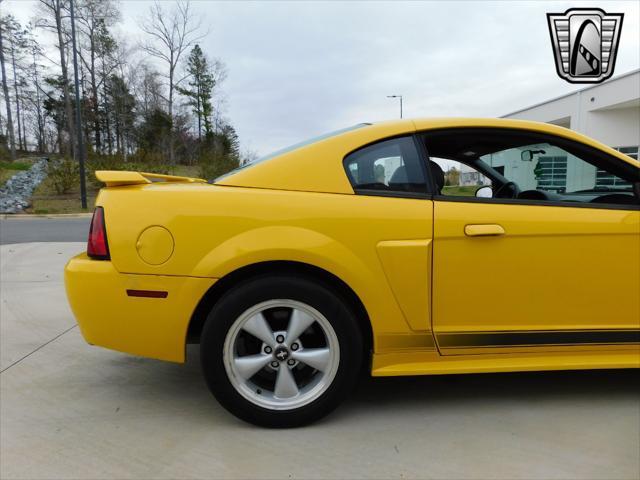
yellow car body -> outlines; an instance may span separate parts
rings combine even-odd
[[[536,370],[640,367],[640,211],[637,205],[620,208],[473,201],[448,201],[436,195],[402,196],[356,194],[342,162],[353,151],[381,140],[452,128],[487,128],[540,133],[584,145],[637,170],[640,164],[629,157],[568,129],[542,123],[491,119],[397,120],[358,128],[297,148],[209,183],[194,179],[127,172],[97,172],[105,184],[95,204],[103,206],[110,260],[96,260],[83,253],[70,260],[65,271],[66,290],[72,310],[88,343],[124,352],[174,362],[184,362],[186,342],[197,337],[207,312],[225,290],[248,275],[284,268],[297,268],[330,282],[360,310],[362,332],[371,355],[370,372],[378,376]],[[163,292],[164,297],[130,296],[131,291]],[[506,234],[492,234],[498,224]]]

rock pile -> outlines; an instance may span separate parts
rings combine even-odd
[[[30,199],[35,189],[47,176],[47,159],[39,159],[29,170],[20,172],[10,178],[3,187],[0,188],[0,213],[17,213],[30,206]]]

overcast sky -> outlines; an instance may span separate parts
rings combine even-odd
[[[393,94],[404,95],[404,117],[465,116],[498,116],[578,89],[556,76],[546,17],[546,12],[562,12],[571,7],[602,7],[609,13],[625,13],[615,75],[640,68],[640,10],[638,1],[576,2],[473,1],[459,2],[279,2],[255,1],[217,2],[200,0],[191,4],[211,32],[201,43],[205,52],[224,61],[230,73],[223,87],[227,101],[226,116],[237,129],[243,147],[263,154],[312,136],[360,122],[391,119],[399,116],[398,102],[385,96]],[[133,45],[143,37],[138,26],[152,2],[123,0],[121,4],[123,19],[119,31]],[[3,13],[13,13],[22,21],[28,21],[35,13],[36,1],[9,0],[2,3]],[[171,8],[172,1],[163,1],[164,8]]]

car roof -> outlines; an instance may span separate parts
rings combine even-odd
[[[433,130],[453,128],[506,128],[546,133],[566,138],[594,147],[635,166],[640,167],[639,162],[597,141],[571,130],[551,124],[521,120],[486,118],[432,118],[428,119],[406,119],[366,124],[297,148],[272,157],[247,168],[241,168],[216,180],[215,184],[220,185],[327,193],[350,194],[354,193],[343,168],[343,158],[351,152],[369,144],[388,138]]]

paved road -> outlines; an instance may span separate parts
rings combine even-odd
[[[84,248],[84,243],[30,243],[0,246],[0,443],[1,447],[0,478],[116,478],[139,479],[174,478],[219,478],[236,479],[313,478],[594,479],[640,479],[640,377],[637,371],[558,372],[366,379],[344,405],[324,420],[310,427],[281,431],[262,429],[240,422],[220,407],[208,392],[200,374],[198,347],[188,349],[188,363],[181,365],[140,358],[87,345],[81,337],[66,302],[62,282],[62,268],[68,257]]]
[[[87,238],[90,222],[90,218],[85,217],[77,218],[70,217],[46,218],[39,217],[37,218],[13,218],[0,219],[0,245],[5,244],[36,242],[85,242]]]

